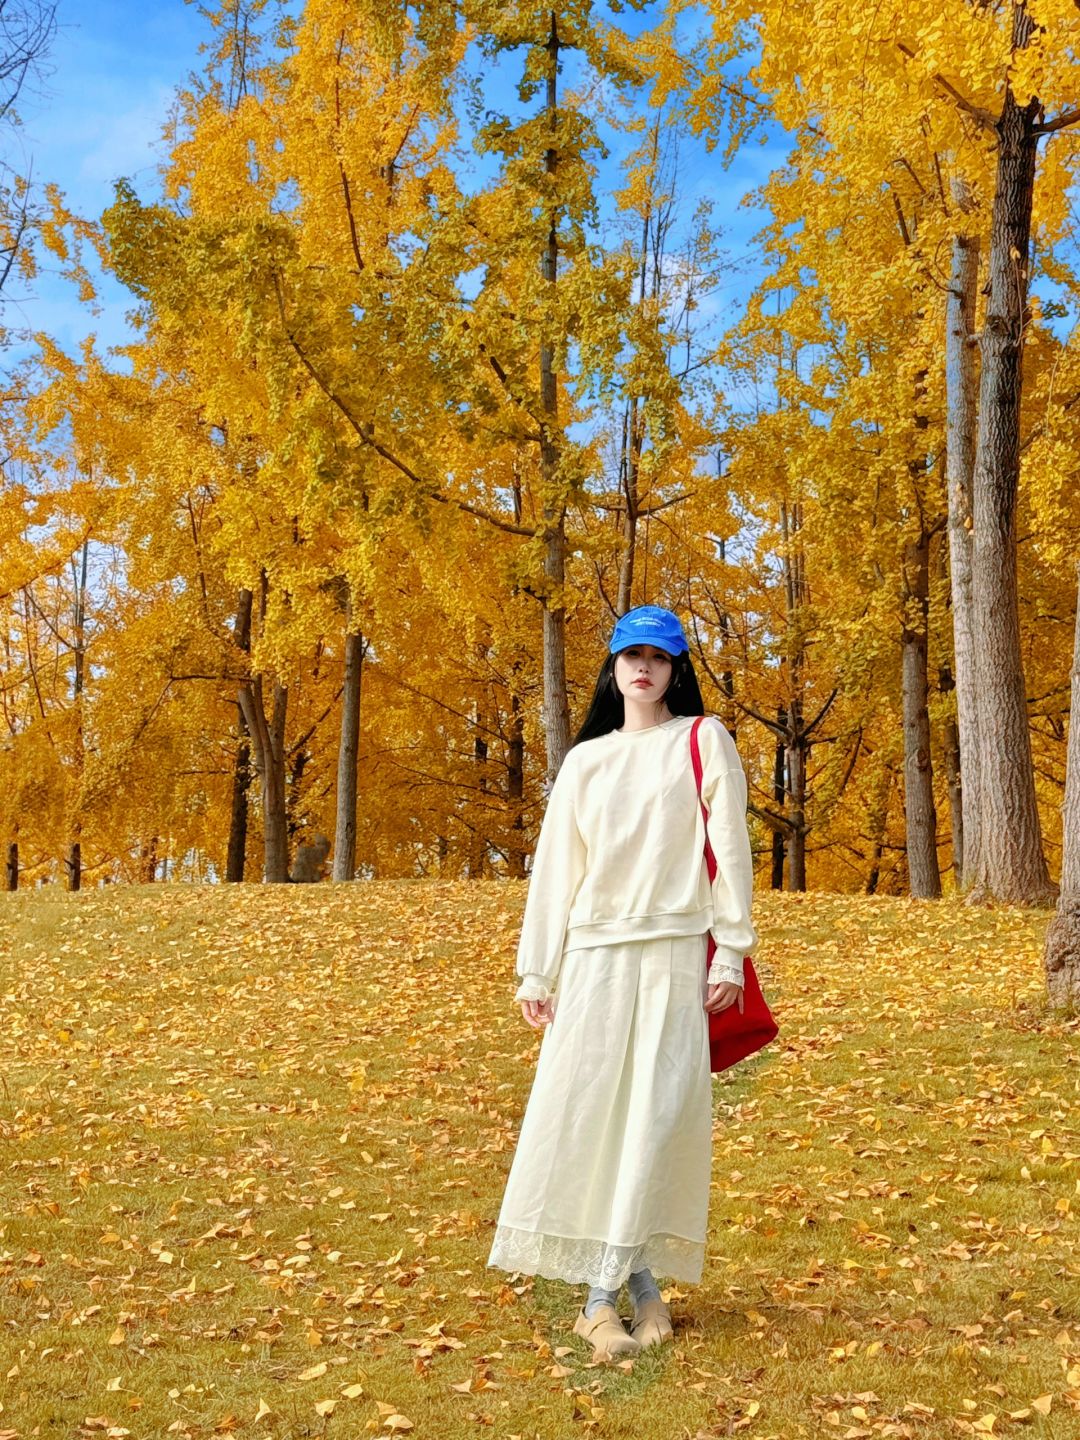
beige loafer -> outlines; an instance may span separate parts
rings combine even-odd
[[[662,1300],[645,1300],[639,1307],[635,1307],[633,1320],[630,1329],[631,1336],[637,1340],[643,1348],[650,1345],[662,1343],[673,1339],[673,1329],[669,1306]]]
[[[597,1307],[590,1317],[585,1317],[584,1306],[580,1307],[573,1326],[574,1333],[587,1340],[593,1347],[593,1360],[602,1361],[632,1357],[640,1352],[643,1344],[627,1332],[614,1305],[603,1304]]]

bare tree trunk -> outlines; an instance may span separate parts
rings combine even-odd
[[[782,892],[784,885],[785,841],[783,830],[774,826],[771,839],[771,888]],[[785,809],[785,758],[786,752],[783,740],[778,738],[775,745],[773,780],[773,799],[778,813],[782,815]],[[777,710],[777,721],[779,729],[787,729],[787,711],[781,704]]]
[[[946,344],[947,504],[956,703],[960,758],[961,816],[959,825],[953,805],[953,850],[957,889],[966,889],[974,860],[979,851],[981,790],[980,773],[982,753],[978,742],[975,661],[975,637],[972,584],[972,544],[973,486],[977,428],[975,324],[980,245],[977,235],[958,234],[953,239],[951,275],[946,304]],[[951,183],[953,197],[962,213],[969,213],[975,206],[967,182],[955,177]]]
[[[809,598],[805,574],[805,556],[800,537],[802,525],[802,505],[797,501],[789,508],[785,501],[781,506],[781,523],[788,645],[786,663],[789,679],[785,752],[789,832],[787,839],[787,888],[791,891],[804,891],[806,886],[806,783],[809,742],[803,707],[806,656],[803,638],[803,610]]]
[[[156,879],[156,874],[158,862],[158,837],[156,836],[145,837],[140,845],[138,874],[140,883],[154,883]]]
[[[508,848],[508,869],[512,878],[525,878],[525,851],[523,801],[524,793],[524,716],[519,696],[515,692],[511,694],[507,768],[507,801],[511,813],[510,830],[511,839]]]
[[[350,594],[346,624],[341,729],[338,753],[336,822],[332,876],[335,881],[353,880],[356,868],[357,799],[358,795],[358,757],[363,661],[367,645],[362,635],[351,628],[353,608]]]
[[[545,536],[544,572],[549,588],[544,600],[543,619],[544,718],[548,780],[553,783],[570,744],[570,721],[566,679],[564,594],[566,550],[565,509],[558,472],[558,407],[553,343],[550,335],[543,336],[540,346],[540,397],[542,414],[540,448]],[[552,133],[556,124],[556,98],[559,45],[555,11],[551,11],[545,108]],[[556,210],[553,205],[543,263],[543,277],[550,286],[557,284],[558,243]],[[544,167],[549,177],[556,172],[557,154],[554,146],[547,147]]]
[[[248,797],[251,779],[251,758],[250,739],[242,707],[238,706],[238,725],[240,732],[234,757],[232,797],[225,877],[227,883],[243,882],[245,872],[248,818]],[[239,592],[234,634],[235,643],[244,653],[249,653],[253,596],[251,590],[243,589]]]
[[[1045,947],[1044,960],[1049,1000],[1052,1005],[1080,1007],[1080,566],[1077,567],[1078,597],[1071,681],[1071,695],[1065,793],[1063,808],[1063,851],[1060,890],[1056,912],[1048,928]]]
[[[902,700],[904,739],[905,815],[910,891],[915,898],[940,898],[941,890],[936,845],[936,813],[934,804],[928,704],[927,636],[929,605],[929,558],[930,536],[924,525],[920,525],[919,534],[905,543],[903,562],[905,601],[905,617],[901,637],[902,659]]]
[[[944,765],[948,790],[954,876],[955,882],[959,889],[964,855],[964,831],[962,801],[961,766],[961,747],[957,719],[951,715],[944,720],[942,740]],[[941,694],[947,694],[955,688],[951,671],[946,663],[939,667],[938,689]]]
[[[19,881],[18,841],[11,841],[8,846],[6,866],[6,887],[9,892],[17,892]]]
[[[76,782],[80,791],[71,828],[71,837],[65,862],[68,880],[68,889],[73,892],[81,890],[81,795],[84,767],[84,744],[85,633],[88,568],[88,538],[82,545],[81,569],[76,575],[73,654],[75,665],[73,700],[76,719],[75,742],[75,760]]]
[[[260,779],[264,845],[264,882],[283,883],[288,880],[288,835],[286,802],[284,738],[288,690],[274,679],[272,711],[269,717],[264,704],[264,677],[259,674],[240,688],[240,701],[253,743],[256,769]]]
[[[801,697],[795,696],[790,704],[791,730],[786,752],[789,809],[788,813],[791,829],[788,844],[788,890],[793,891],[806,891],[806,826],[805,822],[807,749],[801,728],[802,712]]]
[[[971,899],[1043,904],[1056,893],[1046,866],[1037,807],[1020,640],[1016,562],[1016,516],[1024,329],[1030,315],[1027,304],[1032,205],[1040,107],[1037,97],[1021,109],[1007,86],[998,129],[997,171],[992,215],[989,266],[990,293],[981,341],[982,366],[979,402],[979,426],[974,481],[973,588],[979,747],[983,760],[979,848],[971,867]],[[1014,7],[1013,50],[1026,47],[1034,25],[1023,2]]]

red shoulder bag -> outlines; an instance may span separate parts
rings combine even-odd
[[[717,1013],[709,1013],[710,1071],[722,1071],[759,1050],[775,1038],[779,1028],[764,998],[751,958],[747,955],[744,959],[743,1011],[736,1003]],[[690,734],[691,752],[698,798],[706,825],[704,855],[710,883],[715,879],[717,867],[707,830],[708,812],[701,795],[702,769],[698,738],[698,732],[703,716],[694,720]],[[707,945],[706,970],[711,963],[717,947],[710,931]]]

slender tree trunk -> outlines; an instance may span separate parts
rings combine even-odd
[[[6,887],[9,892],[14,892],[18,889],[19,879],[18,841],[11,841],[8,846],[6,868]]]
[[[963,865],[964,845],[964,832],[961,775],[961,750],[958,724],[954,715],[948,715],[944,722],[942,738],[943,756],[948,792],[953,859],[954,880],[958,888]],[[951,671],[946,663],[939,667],[938,691],[943,695],[953,691],[955,687]]]
[[[76,584],[73,649],[75,666],[73,700],[76,720],[75,743],[75,770],[79,796],[71,829],[71,837],[65,862],[69,891],[81,890],[81,795],[85,758],[84,715],[86,598],[88,574],[88,539],[82,545],[81,570],[76,575]]]
[[[510,827],[510,842],[508,848],[508,867],[511,878],[525,878],[525,853],[523,801],[524,795],[524,718],[521,702],[515,691],[510,698],[510,713],[507,768],[507,800],[511,816]]]
[[[240,733],[235,750],[230,825],[226,861],[225,879],[227,883],[243,882],[245,871],[249,806],[248,799],[251,777],[251,758],[250,739],[242,707],[238,706],[238,726]],[[243,589],[239,592],[236,618],[234,628],[234,641],[243,652],[249,653],[253,596],[251,590]]]
[[[929,607],[929,560],[930,536],[922,525],[917,535],[905,543],[903,562],[905,601],[905,619],[901,635],[902,663],[902,699],[904,736],[905,816],[910,890],[915,898],[940,898],[941,890],[936,844],[936,813],[934,804],[928,704],[927,635]]]
[[[570,744],[570,721],[566,679],[564,594],[566,551],[565,508],[559,471],[557,380],[554,367],[554,346],[551,334],[545,334],[540,343],[540,399],[542,412],[540,450],[545,536],[544,569],[548,587],[543,610],[544,717],[548,780],[553,783]],[[551,132],[555,130],[559,42],[555,12],[551,11],[545,108]],[[557,283],[558,248],[557,210],[553,204],[543,262],[543,276],[550,287]],[[556,174],[557,151],[553,144],[546,149],[545,168],[548,177]]]
[[[623,616],[632,606],[638,513],[638,484],[641,444],[639,435],[638,402],[636,397],[631,397],[626,406],[623,419],[620,466],[624,505],[622,513],[622,549],[616,605],[616,616]]]
[[[139,883],[155,883],[158,863],[158,836],[154,835],[143,839],[140,846],[139,865]]]
[[[1044,958],[1049,1000],[1052,1005],[1080,1008],[1080,566],[1077,567],[1078,597],[1071,681],[1071,695],[1065,793],[1063,808],[1063,850],[1060,889],[1056,912],[1048,928]]]
[[[1007,86],[998,130],[997,171],[991,225],[988,305],[982,333],[978,439],[974,477],[973,588],[979,747],[983,760],[979,847],[971,865],[972,899],[1045,904],[1055,893],[1045,862],[1036,797],[1020,640],[1016,562],[1016,516],[1024,329],[1028,320],[1027,293],[1039,102],[1034,98],[1021,109]],[[1023,2],[1014,8],[1014,51],[1025,48],[1033,23]]]
[[[806,884],[806,783],[809,740],[804,727],[805,652],[803,622],[805,606],[809,598],[805,573],[805,554],[801,543],[802,503],[797,501],[789,508],[785,501],[781,506],[781,522],[788,644],[787,666],[790,683],[785,759],[788,804],[787,817],[790,827],[787,839],[788,890],[805,891]]]
[[[793,891],[806,891],[806,827],[805,822],[807,749],[801,732],[802,706],[800,696],[792,700],[789,739],[786,751],[789,808],[788,812],[791,828],[788,846],[788,890]]]
[[[972,543],[973,487],[977,427],[975,323],[979,262],[979,236],[958,234],[953,239],[951,275],[946,304],[946,354],[947,492],[950,581],[956,697],[956,719],[960,756],[960,822],[953,804],[953,852],[957,890],[967,889],[972,864],[979,851],[982,753],[978,742],[975,662],[976,645],[972,584]],[[965,181],[953,178],[952,194],[961,212],[968,213],[974,208],[970,190]]]
[[[352,601],[350,596],[346,625],[341,729],[338,753],[336,822],[332,879],[336,881],[353,880],[356,868],[357,803],[358,791],[358,759],[363,659],[367,648],[362,634],[352,629]]]
[[[785,778],[785,760],[786,752],[783,740],[778,738],[775,745],[773,779],[773,800],[778,813],[783,814],[785,810],[786,787]],[[784,887],[785,839],[783,831],[778,828],[773,828],[771,840],[771,889],[781,891]],[[787,728],[787,714],[785,706],[779,705],[777,711],[777,720],[779,727]]]

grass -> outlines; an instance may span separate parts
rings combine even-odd
[[[420,1437],[715,1437],[1030,1435],[1067,1440],[1080,1434],[1080,1168],[1078,1024],[1044,1011],[1040,955],[1047,914],[892,899],[762,894],[757,905],[762,972],[783,1029],[774,1047],[714,1081],[714,1160],[709,1252],[701,1286],[667,1286],[676,1342],[619,1366],[596,1366],[570,1326],[585,1287],[487,1269],[485,1261],[540,1041],[513,1003],[513,956],[525,887],[514,884],[380,882],[353,886],[105,889],[72,896],[43,890],[4,898],[0,988],[5,1043],[0,1106],[0,1437]]]

